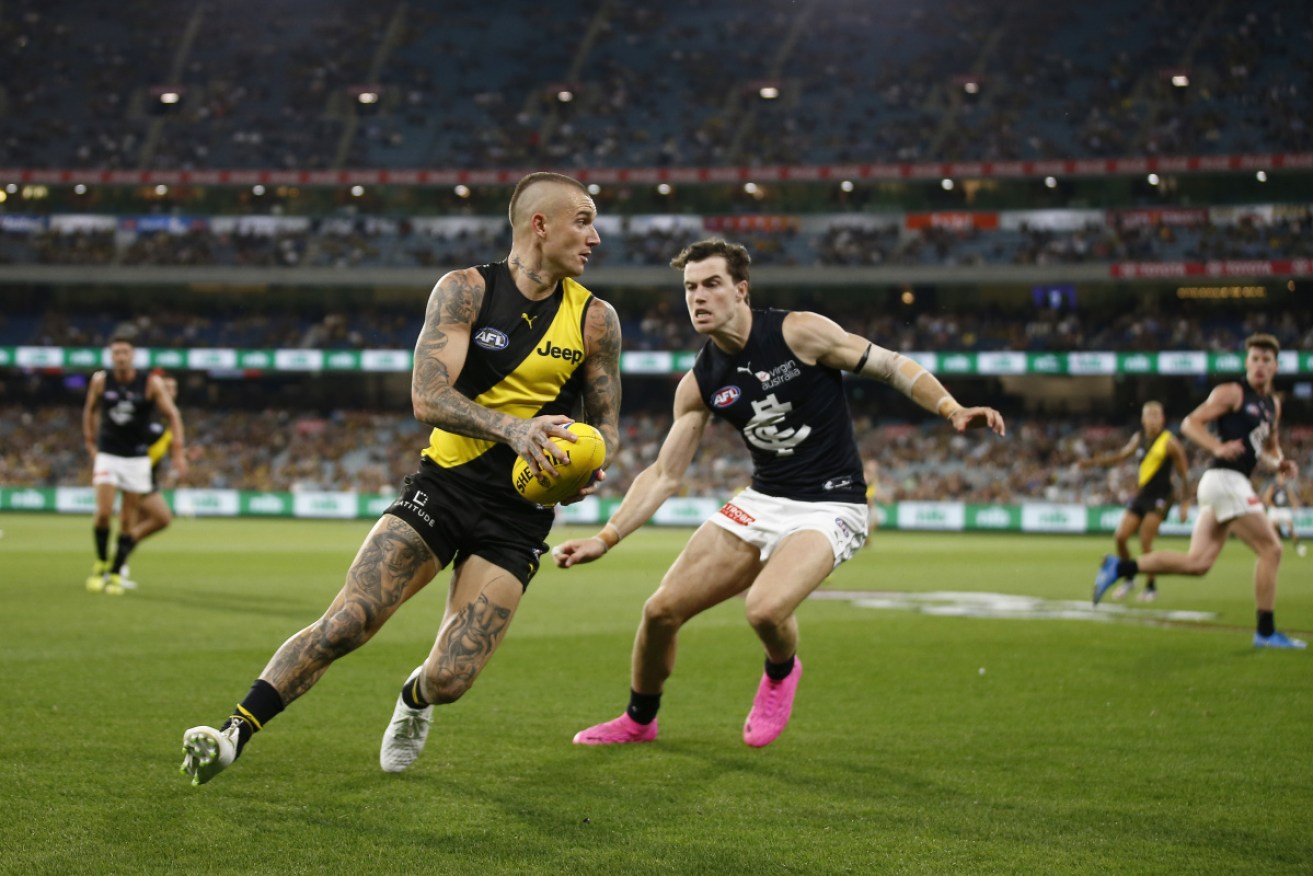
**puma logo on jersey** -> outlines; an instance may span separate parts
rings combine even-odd
[[[770,378],[770,373],[763,371],[759,371],[755,372],[751,370],[751,364],[750,361],[746,367],[740,366],[735,371],[745,373],[755,378],[759,381],[763,383],[767,382]]]
[[[531,317],[526,313],[522,313],[521,316],[523,320],[527,323],[531,331],[532,330],[534,321],[538,318],[537,316]]]
[[[535,351],[539,355],[550,358],[561,359],[577,364],[583,360],[584,354],[582,350],[571,348],[564,348],[554,345],[550,339],[546,339],[543,345]]]

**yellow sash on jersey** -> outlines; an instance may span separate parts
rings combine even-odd
[[[582,362],[585,349],[582,327],[583,311],[592,293],[571,278],[562,280],[563,299],[547,332],[525,355],[516,368],[498,383],[471,400],[477,404],[498,412],[525,419],[530,418],[560,395],[561,390]],[[472,438],[434,427],[428,446],[420,453],[446,469],[461,465],[479,457],[498,442]],[[469,355],[479,355],[478,347],[471,345]]]
[[[1138,482],[1140,487],[1144,487],[1155,476],[1166,460],[1167,449],[1170,438],[1168,430],[1164,429],[1146,452],[1139,469]]]

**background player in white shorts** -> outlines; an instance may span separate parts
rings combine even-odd
[[[1095,580],[1093,600],[1096,604],[1119,577],[1130,577],[1138,572],[1200,576],[1208,573],[1231,533],[1247,544],[1256,554],[1254,583],[1257,618],[1254,647],[1304,649],[1307,644],[1275,630],[1274,613],[1278,572],[1283,548],[1249,479],[1260,462],[1267,469],[1294,477],[1298,468],[1293,460],[1285,459],[1279,445],[1280,401],[1272,390],[1278,364],[1279,342],[1270,334],[1255,334],[1246,339],[1245,381],[1220,384],[1207,399],[1182,421],[1181,434],[1210,453],[1214,460],[1197,485],[1198,513],[1188,553],[1155,551],[1142,555],[1138,561],[1106,556]]]
[[[1268,518],[1276,530],[1279,537],[1287,538],[1296,548],[1297,555],[1303,557],[1306,553],[1306,546],[1300,541],[1295,525],[1294,512],[1301,507],[1293,481],[1283,473],[1278,473],[1269,483],[1263,493],[1263,502],[1267,509]]]
[[[986,426],[1002,436],[1005,430],[1000,412],[988,407],[963,408],[921,365],[852,334],[819,314],[752,308],[749,302],[749,255],[742,246],[709,239],[690,246],[670,263],[683,271],[686,305],[695,330],[709,339],[676,390],[673,424],[654,464],[638,475],[617,511],[597,536],[565,542],[553,554],[559,567],[596,560],[642,524],[676,491],[713,413],[738,428],[755,462],[752,486],[737,495],[695,533],[645,605],[633,652],[630,705],[620,717],[578,733],[573,741],[588,745],[645,742],[657,737],[656,715],[665,681],[673,670],[679,628],[698,613],[746,591],[746,615],[766,650],[766,666],[742,734],[746,744],[760,748],[777,738],[788,722],[802,666],[796,657],[798,635],[795,608],[866,539],[868,514],[862,466],[843,389],[841,369],[888,382],[924,408],[947,418],[957,430]]]

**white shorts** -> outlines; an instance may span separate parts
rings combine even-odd
[[[1293,509],[1289,507],[1270,507],[1267,511],[1268,519],[1276,526],[1293,526],[1294,518]]]
[[[869,511],[865,504],[834,502],[808,502],[765,495],[747,487],[723,506],[708,522],[724,529],[759,549],[761,560],[765,563],[784,538],[796,532],[812,530],[822,533],[830,541],[836,567],[852,556],[866,540],[869,523]]]
[[[132,457],[125,457],[99,452],[94,459],[92,485],[109,484],[122,491],[131,493],[146,494],[152,492],[151,463],[148,456]]]
[[[1197,490],[1197,503],[1201,512],[1205,509],[1211,509],[1217,522],[1224,523],[1248,513],[1261,513],[1265,508],[1255,493],[1250,479],[1236,470],[1224,469],[1208,469],[1201,478]]]

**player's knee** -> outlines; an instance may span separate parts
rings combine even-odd
[[[362,611],[358,606],[346,604],[319,622],[314,632],[314,640],[317,650],[331,661],[344,656],[369,640],[375,630],[370,627],[367,613]]]
[[[643,610],[643,621],[645,626],[676,629],[681,625],[684,619],[673,603],[663,597],[663,593],[659,590],[645,602]]]
[[[1277,539],[1271,539],[1267,544],[1259,549],[1258,553],[1260,557],[1271,562],[1280,562],[1284,552],[1284,547],[1281,541]]]
[[[759,596],[754,593],[750,593],[745,608],[745,612],[748,623],[756,630],[777,628],[786,622],[791,612],[788,606],[778,601]]]

